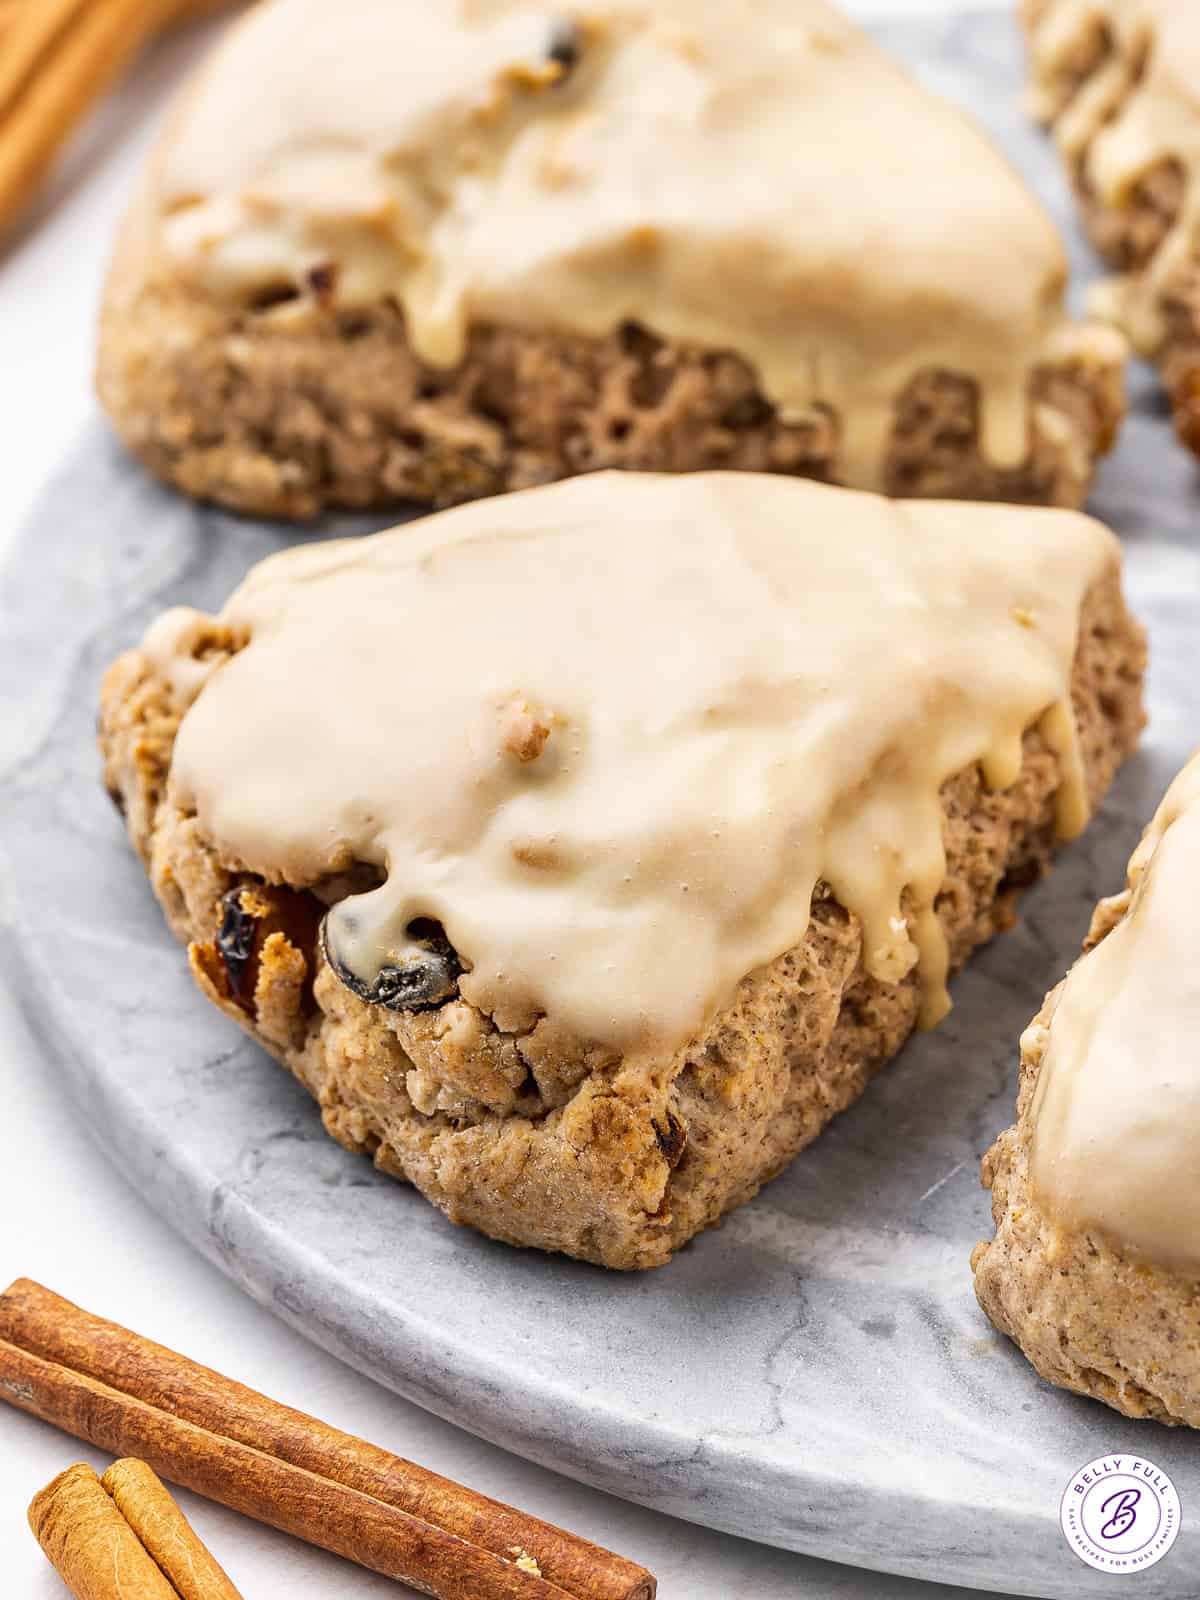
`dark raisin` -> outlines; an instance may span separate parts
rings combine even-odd
[[[568,18],[559,18],[552,23],[546,47],[547,58],[561,67],[564,75],[570,73],[578,63],[582,50],[582,36],[576,23]]]
[[[687,1126],[669,1110],[666,1115],[667,1120],[665,1130],[657,1123],[653,1124],[657,1144],[664,1158],[672,1169],[677,1166],[683,1155],[687,1140]]]
[[[662,341],[633,321],[626,321],[618,328],[618,337],[623,351],[643,362],[651,362],[662,348]]]
[[[215,943],[221,962],[228,996],[252,1016],[261,952],[268,937],[279,932],[305,956],[311,978],[317,931],[317,906],[310,894],[254,882],[244,882],[227,891],[220,903],[221,918]]]
[[[423,918],[412,921],[405,932],[417,947],[405,964],[384,966],[372,984],[366,984],[342,964],[330,946],[327,917],[321,924],[321,948],[328,963],[338,979],[364,1002],[397,1011],[424,1011],[436,1008],[458,995],[458,979],[463,969],[460,961],[439,923]]]
[[[309,288],[319,301],[326,302],[331,300],[335,291],[337,282],[337,268],[335,264],[327,261],[315,265],[307,270],[306,279]]]
[[[241,999],[246,968],[254,951],[257,924],[257,919],[249,908],[243,905],[243,892],[240,886],[226,893],[221,902],[222,918],[216,941],[230,985],[236,996]]]

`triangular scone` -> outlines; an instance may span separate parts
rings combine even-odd
[[[988,1315],[1050,1382],[1102,1400],[1128,1415],[1200,1426],[1200,1186],[1200,965],[1195,958],[1195,920],[1200,881],[1200,761],[1197,755],[1176,778],[1130,861],[1126,892],[1098,904],[1083,955],[1024,1034],[1017,1123],[1001,1135],[983,1162],[985,1181],[992,1189],[996,1239],[978,1247],[974,1260],[977,1297]]]
[[[444,503],[602,467],[767,469],[908,494],[1078,504],[1120,420],[1123,342],[1110,330],[1064,318],[1065,255],[1050,220],[1004,159],[963,114],[921,88],[824,0],[574,0],[560,9],[530,0],[266,0],[229,33],[181,102],[121,240],[103,319],[98,386],[121,434],[152,468],[190,492],[251,510],[286,514],[412,499]]]
[[[1093,311],[1123,329],[1140,353],[1158,362],[1171,395],[1177,430],[1185,443],[1200,455],[1200,6],[1192,0],[1023,0],[1031,45],[1032,111],[1052,128],[1072,177],[1087,227],[1098,249],[1121,274],[1093,291]]]
[[[320,1100],[331,1133],[416,1185],[451,1216],[496,1236],[621,1267],[649,1267],[757,1189],[857,1096],[918,1022],[942,1015],[947,975],[1011,916],[1016,892],[1042,872],[1057,838],[1076,832],[1139,732],[1143,637],[1121,602],[1117,541],[1079,513],[942,502],[907,503],[766,474],[599,474],[466,506],[371,539],[296,547],[256,567],[219,616],[171,611],[107,675],[101,720],[108,780],[202,989],[292,1069]]]

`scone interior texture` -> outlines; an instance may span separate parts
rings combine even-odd
[[[611,473],[478,503],[381,536],[292,549],[257,566],[218,617],[169,611],[107,676],[101,725],[108,780],[202,989],[286,1062],[320,1099],[329,1131],[414,1183],[450,1215],[501,1237],[623,1267],[648,1266],[752,1193],[864,1087],[917,1023],[945,1012],[947,974],[1009,917],[1016,890],[1038,875],[1055,840],[1075,834],[1140,728],[1141,633],[1121,604],[1116,540],[1079,514],[928,502],[906,508],[875,496],[758,474],[663,476]]]
[[[871,489],[1077,503],[1120,418],[1123,340],[1100,326],[1070,324],[1062,308],[1067,260],[1051,221],[1008,164],[965,116],[916,84],[826,0],[581,0],[561,10],[525,0],[429,5],[420,0],[263,0],[225,39],[183,100],[149,171],[117,256],[101,334],[100,391],[120,430],[149,463],[190,490],[253,509],[307,512],[326,502],[362,504],[409,496],[443,502],[597,467],[751,467],[809,474]]]
[[[1031,41],[1032,107],[1037,117],[1053,126],[1055,139],[1072,173],[1092,238],[1120,273],[1093,293],[1092,311],[1123,329],[1140,353],[1160,361],[1173,398],[1177,426],[1184,441],[1200,454],[1200,10],[1186,0],[1025,0]]]
[[[1195,1178],[1200,1132],[1200,984],[1192,954],[1197,889],[1200,885],[1200,763],[1198,756],[1176,778],[1130,861],[1127,890],[1098,905],[1084,953],[1022,1038],[1022,1073],[1017,1123],[999,1138],[985,1160],[985,1180],[992,1186],[997,1238],[976,1252],[976,1287],[983,1308],[1049,1380],[1105,1401],[1125,1413],[1200,1426],[1200,1198]]]

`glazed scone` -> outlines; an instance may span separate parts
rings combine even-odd
[[[998,152],[961,113],[919,87],[825,0],[578,0],[561,8],[525,1],[265,0],[225,38],[180,104],[122,232],[102,314],[98,391],[122,438],[154,471],[190,493],[254,512],[304,517],[328,505],[367,507],[409,499],[442,504],[604,467],[668,470],[734,468],[797,474],[900,494],[1079,504],[1122,416],[1124,340],[1102,324],[1070,324],[1063,310],[1066,259],[1051,221]]]
[[[1055,840],[1078,831],[1141,727],[1142,632],[1122,606],[1117,542],[1098,524],[1074,512],[889,500],[774,475],[603,473],[462,507],[374,538],[295,548],[259,565],[217,618],[171,610],[106,675],[100,729],[107,781],[200,987],[309,1086],[334,1137],[414,1184],[449,1216],[500,1238],[627,1269],[651,1266],[754,1192],[864,1089],[917,1023],[943,1014],[947,973],[1012,917],[1015,895],[1044,868]]]
[[[1132,1415],[1200,1427],[1200,1188],[1196,1181],[1200,1128],[1200,983],[1192,940],[1200,881],[1200,757],[1195,757],[1175,780],[1130,861],[1127,890],[1097,905],[1083,955],[1022,1037],[1017,1123],[999,1137],[984,1161],[984,1181],[990,1188],[997,1235],[974,1256],[976,1293],[994,1325],[1013,1339],[1044,1378]]]
[[[1188,447],[1200,455],[1200,9],[1190,0],[1023,0],[1030,41],[1032,110],[1053,132],[1073,180],[1083,217],[1094,243],[1119,274],[1094,290],[1091,311],[1122,329],[1139,353],[1158,363],[1170,395],[1177,432]]]

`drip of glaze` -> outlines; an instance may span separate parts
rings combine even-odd
[[[630,320],[671,341],[742,356],[783,418],[800,422],[828,409],[839,419],[838,478],[857,487],[881,487],[900,396],[926,370],[960,374],[978,384],[983,454],[997,468],[1017,467],[1029,454],[1030,377],[1051,352],[1078,345],[1080,357],[1117,365],[1122,352],[1064,319],[1065,257],[1052,223],[1001,156],[962,114],[914,83],[865,35],[822,0],[576,0],[569,35],[558,10],[531,0],[494,0],[486,6],[407,0],[353,0],[338,12],[338,72],[329,72],[325,0],[267,0],[231,31],[174,122],[149,195],[164,272],[241,303],[283,282],[303,285],[314,261],[335,264],[338,305],[400,304],[411,346],[431,366],[453,367],[476,322],[603,337]],[[315,314],[304,294],[269,313],[280,324]]]
[[[947,951],[934,907],[944,876],[942,784],[980,762],[986,783],[1010,785],[1020,771],[1022,734],[1037,726],[1061,758],[1060,833],[1076,832],[1088,809],[1069,696],[1081,597],[1117,560],[1115,540],[1095,522],[1073,513],[947,503],[900,503],[778,476],[703,474],[674,476],[599,474],[468,506],[368,540],[295,548],[256,567],[220,618],[246,644],[196,688],[196,666],[180,647],[197,635],[195,613],[170,613],[148,634],[145,651],[190,703],[175,744],[170,791],[230,861],[272,880],[307,887],[366,861],[385,882],[330,909],[328,945],[366,990],[406,947],[414,921],[439,923],[462,965],[458,992],[511,1032],[548,1015],[578,1039],[629,1051],[675,1049],[729,1003],[740,980],[803,940],[815,887],[823,880],[861,923],[866,970],[893,984],[918,969],[927,1023],[945,1012]]]
[[[1165,162],[1178,162],[1186,178],[1180,212],[1148,264],[1136,272],[1111,278],[1096,288],[1089,303],[1092,313],[1121,327],[1142,355],[1156,356],[1165,338],[1164,291],[1193,258],[1200,235],[1200,15],[1192,5],[1172,0],[1052,0],[1032,33],[1033,108],[1045,121],[1055,119],[1055,137],[1070,163],[1082,162],[1082,177],[1101,203],[1116,210],[1126,208],[1137,185]],[[1109,40],[1107,59],[1076,93],[1071,65],[1087,58],[1101,36]]]

